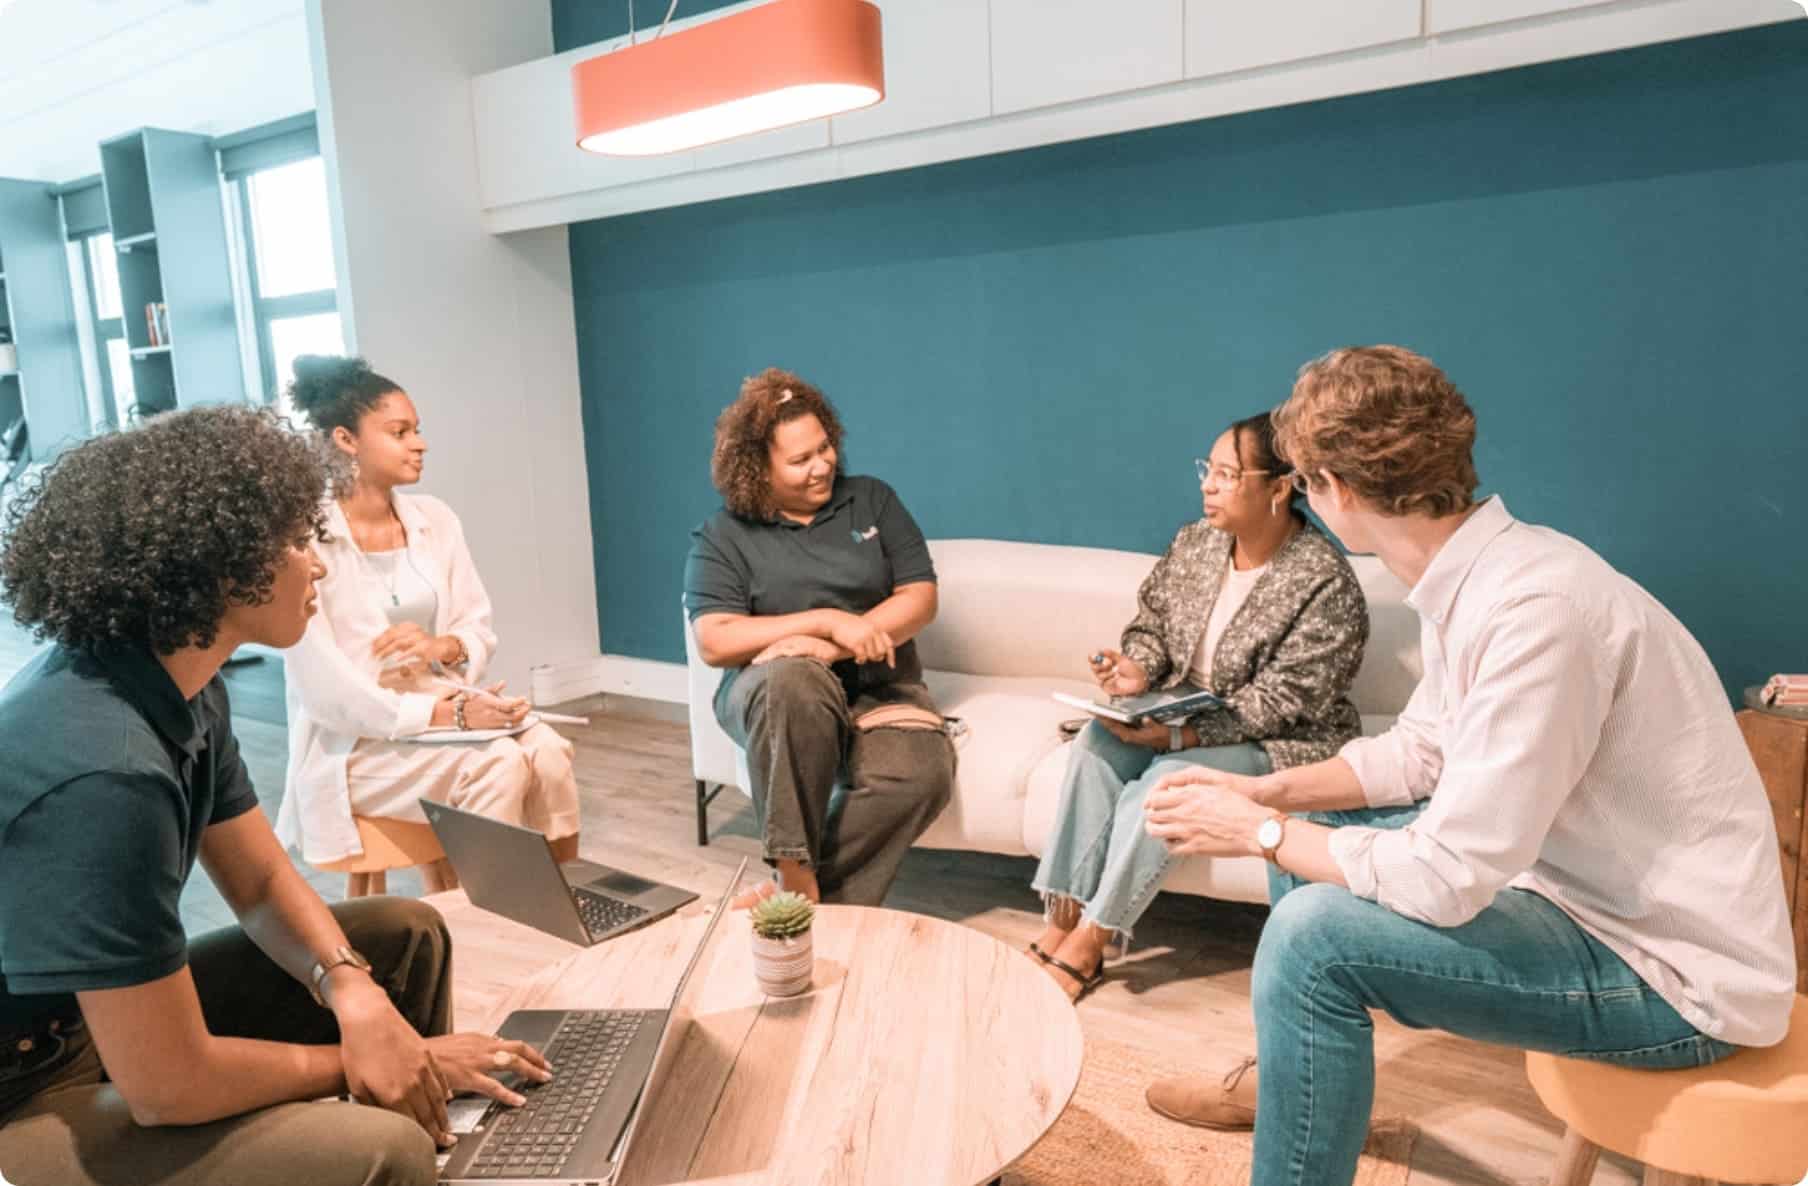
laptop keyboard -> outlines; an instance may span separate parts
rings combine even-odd
[[[550,1178],[559,1176],[597,1107],[623,1056],[643,1021],[643,1013],[575,1012],[567,1015],[542,1051],[558,1070],[553,1082],[542,1085],[522,1084],[517,1089],[528,1101],[519,1108],[498,1112],[491,1124],[491,1133],[464,1174],[471,1178]]]
[[[641,907],[615,899],[579,890],[573,890],[573,899],[587,928],[593,937],[601,935],[646,916],[649,912]]]

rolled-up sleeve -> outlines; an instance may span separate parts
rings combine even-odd
[[[1438,783],[1444,765],[1439,723],[1435,714],[1441,695],[1438,686],[1440,675],[1434,667],[1428,669],[1393,726],[1378,737],[1359,737],[1345,744],[1338,754],[1353,768],[1369,807],[1403,806],[1429,796]]]
[[[1614,680],[1590,626],[1579,609],[1565,597],[1540,594],[1498,606],[1464,656],[1451,657],[1471,664],[1476,675],[1446,736],[1436,788],[1424,813],[1408,828],[1392,831],[1353,827],[1336,830],[1329,848],[1351,891],[1409,918],[1442,927],[1462,925],[1488,906],[1500,890],[1535,863],[1556,814],[1592,761],[1612,699]],[[1371,773],[1385,789],[1409,784],[1410,748],[1381,749],[1358,760],[1373,762]]]
[[[299,643],[285,653],[285,668],[309,714],[326,728],[348,736],[394,740],[419,735],[429,727],[437,696],[417,692],[399,693],[381,687],[340,650],[326,612],[315,614]]]

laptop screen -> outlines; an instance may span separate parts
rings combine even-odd
[[[651,1070],[612,1158],[619,1171],[653,1091],[670,1069],[695,1010],[703,978],[693,975],[703,966],[719,929],[719,925],[743,879],[749,859],[743,858],[715,908],[684,972],[677,982]]]

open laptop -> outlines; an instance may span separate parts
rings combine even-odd
[[[448,1107],[459,1142],[442,1157],[438,1180],[443,1184],[482,1183],[489,1186],[517,1183],[607,1186],[615,1182],[655,1086],[670,1069],[696,1007],[704,977],[697,975],[721,930],[719,924],[746,870],[744,858],[715,908],[665,1010],[524,1010],[511,1013],[497,1034],[502,1038],[526,1041],[540,1049],[557,1068],[552,1083],[528,1084],[511,1074],[502,1078],[528,1101],[518,1109],[481,1097],[455,1099]]]
[[[589,946],[660,919],[698,897],[695,893],[581,859],[558,864],[543,833],[431,801],[422,801],[422,807],[472,904],[579,945]]]

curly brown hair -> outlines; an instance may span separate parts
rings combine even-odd
[[[163,414],[136,428],[97,437],[75,446],[28,480],[8,509],[0,558],[0,595],[13,607],[14,619],[42,638],[84,651],[111,644],[142,645],[160,654],[213,645],[227,608],[268,602],[285,551],[303,535],[321,535],[324,472],[313,448],[270,410],[220,405]]]
[[[1424,357],[1400,346],[1379,345],[1335,350],[1303,366],[1290,398],[1274,412],[1277,452],[1310,480],[1323,473],[1334,474],[1359,496],[1387,515],[1421,514],[1440,518],[1472,507],[1479,478],[1472,460],[1477,418],[1464,397],[1440,368]]]
[[[743,381],[737,398],[717,418],[711,466],[712,481],[730,513],[745,520],[768,521],[777,517],[778,509],[771,495],[769,445],[778,426],[810,414],[817,418],[837,455],[837,473],[845,473],[845,458],[842,453],[844,430],[835,410],[821,391],[791,372],[770,368]]]

